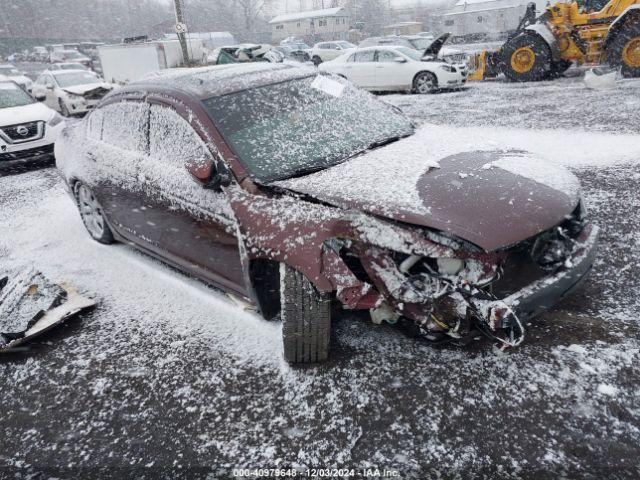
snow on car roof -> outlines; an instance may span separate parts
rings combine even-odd
[[[311,76],[317,72],[313,68],[294,66],[287,64],[274,64],[266,62],[235,64],[195,68],[183,68],[167,70],[150,75],[140,80],[130,83],[131,86],[145,85],[162,86],[179,89],[201,98],[208,98],[266,85]]]

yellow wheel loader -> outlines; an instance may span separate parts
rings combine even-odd
[[[472,60],[470,80],[482,80],[503,73],[510,81],[537,81],[550,78],[564,72],[574,62],[583,65],[607,65],[620,70],[625,77],[640,77],[640,0],[610,0],[606,4],[601,0],[565,0],[546,7],[545,12],[536,18],[535,4],[530,4],[516,31],[497,52],[484,51],[476,55]]]

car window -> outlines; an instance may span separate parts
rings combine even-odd
[[[108,105],[100,109],[104,117],[102,131],[102,141],[116,147],[127,150],[136,152],[145,153],[147,149],[148,113],[148,104],[140,102],[125,102],[127,101]]]
[[[155,160],[165,165],[183,168],[186,163],[193,163],[202,162],[209,163],[213,161],[213,157],[205,143],[188,122],[173,109],[158,105],[151,105],[149,138],[150,156]]]
[[[373,50],[369,50],[365,51],[357,52],[355,55],[354,61],[357,62],[373,62],[375,57],[375,51]]]
[[[102,131],[104,115],[104,109],[99,109],[90,113],[87,119],[87,137],[94,140],[101,140],[102,136]]]
[[[381,50],[377,51],[377,61],[380,62],[393,62],[396,57],[398,57],[398,55],[391,51],[385,50]]]

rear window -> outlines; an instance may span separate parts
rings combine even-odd
[[[99,112],[103,115],[102,136],[102,141],[119,148],[135,152],[146,153],[148,143],[147,138],[149,114],[148,104],[140,102],[122,102],[108,105],[98,110],[89,118],[93,118],[96,113],[98,113],[96,120],[99,120]]]
[[[0,108],[4,108],[17,107],[31,104],[35,102],[26,92],[16,85],[12,83],[0,83]]]

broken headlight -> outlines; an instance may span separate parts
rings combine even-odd
[[[563,266],[571,254],[573,247],[573,241],[567,234],[566,230],[561,227],[556,227],[554,230],[541,234],[535,241],[531,250],[531,257],[533,261],[545,270],[551,271]]]

